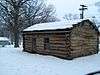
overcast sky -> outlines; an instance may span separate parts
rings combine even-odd
[[[75,14],[80,14],[80,11],[78,9],[80,8],[80,4],[84,4],[88,6],[88,10],[85,11],[85,15],[88,17],[95,16],[99,14],[97,10],[97,7],[94,5],[96,1],[97,2],[100,1],[100,0],[48,0],[48,1],[49,4],[53,4],[55,6],[58,18],[59,17],[63,17],[65,13],[66,14],[70,13]]]

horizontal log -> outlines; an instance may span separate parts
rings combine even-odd
[[[25,48],[26,51],[28,51],[32,52],[32,49],[28,48]]]
[[[59,51],[55,52],[50,50],[37,50],[37,53],[48,54],[53,55],[64,56],[68,56],[65,54],[69,54],[66,52],[67,53],[60,51],[62,52],[57,52]]]
[[[84,39],[86,38],[82,39],[83,38],[79,39],[78,38],[74,39],[72,37],[71,41],[74,42],[79,42],[77,41],[84,42],[82,41],[87,42],[97,42],[97,39]]]
[[[57,50],[62,51],[66,51],[66,48],[50,48],[50,50]]]
[[[52,37],[65,37],[65,34],[52,34],[54,35],[49,35]]]
[[[55,45],[59,46],[60,45],[61,46],[67,44],[65,42],[61,42],[55,43],[57,42],[53,42],[49,44],[52,46],[52,45],[56,46]]]
[[[29,43],[25,42],[25,45],[32,45],[32,43]]]
[[[44,46],[44,43],[36,43],[37,46],[42,46],[40,45]]]
[[[94,44],[80,44],[82,43],[78,44],[79,43],[75,44],[71,44],[72,47],[80,47],[78,46],[83,47],[94,47],[98,45]]]
[[[32,39],[34,37],[32,36],[26,36],[23,38],[28,39]]]
[[[25,41],[25,43],[33,44],[32,43],[34,42],[30,41]]]
[[[48,50],[47,50],[40,49],[35,51],[38,53],[47,54],[51,52]]]
[[[57,39],[51,40],[51,39],[48,41],[53,43],[54,42],[66,42],[66,39]]]
[[[36,47],[44,47],[44,43],[42,46],[42,44],[40,45],[36,45]]]
[[[62,39],[66,39],[66,37],[50,37],[51,40],[57,40]]]
[[[26,47],[32,47],[34,45],[30,44],[25,44]]]
[[[44,50],[44,48],[38,48],[40,47],[36,48],[36,50]]]
[[[25,49],[25,51],[32,52],[31,50],[27,49]]]
[[[67,47],[63,44],[50,44],[51,47]]]
[[[29,46],[25,46],[25,48],[29,48],[31,49],[33,48]]]
[[[36,47],[40,47],[44,48],[44,46],[40,45],[36,45]]]
[[[66,41],[66,38],[60,39],[61,38],[57,39],[53,38],[54,39],[50,38],[50,41]]]
[[[28,40],[23,40],[26,42],[32,42],[34,40],[30,39]]]
[[[65,58],[66,58],[71,54],[67,55],[69,54],[63,54],[55,53],[51,53],[51,55],[57,56]]]
[[[29,47],[25,47],[26,50],[31,50],[33,49]]]
[[[64,51],[60,50],[50,50],[51,52],[56,53],[64,54],[69,53],[70,50],[62,50]]]

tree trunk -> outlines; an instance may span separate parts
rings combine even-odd
[[[15,4],[14,11],[15,11],[14,18],[14,29],[15,27],[14,34],[14,44],[15,42],[14,47],[16,47],[14,48],[19,47],[19,30],[18,29],[19,25],[18,21],[19,15],[19,7],[15,7],[17,6]]]
[[[14,48],[19,47],[19,34],[20,33],[16,32],[14,34],[14,47],[16,47]]]
[[[13,32],[10,32],[11,43],[13,46],[14,42],[14,36]]]

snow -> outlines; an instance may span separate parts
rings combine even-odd
[[[79,19],[77,20],[69,20],[57,22],[44,23],[36,24],[25,29],[23,30],[25,31],[29,31],[42,30],[51,30],[62,29],[69,28],[73,27],[73,24],[77,24],[77,23],[82,21],[84,19]],[[86,20],[85,18],[84,20]]]
[[[58,58],[51,56],[41,55],[35,54],[31,54],[26,52],[22,52],[22,49],[20,48],[0,48],[0,75],[84,75],[88,73],[96,71],[100,71],[100,53],[98,54],[93,55],[79,58],[77,58],[73,60],[66,60]]]
[[[8,41],[10,40],[6,37],[0,37],[0,41]]]
[[[100,33],[100,26],[98,29]]]

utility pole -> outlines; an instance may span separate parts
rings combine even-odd
[[[81,19],[85,18],[84,17],[84,12],[87,8],[88,7],[84,5],[80,5],[81,7],[79,10],[81,11],[80,18]]]

